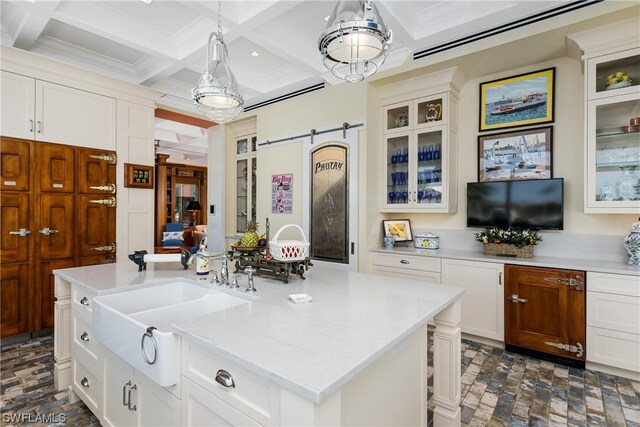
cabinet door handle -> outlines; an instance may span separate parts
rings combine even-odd
[[[402,264],[410,264],[410,261],[409,261],[405,259],[401,259],[400,262]]]
[[[85,377],[84,376],[80,382],[81,385],[86,388],[89,388],[90,386],[89,380]]]
[[[115,154],[105,154],[101,155],[89,155],[90,158],[107,161],[108,163],[112,164],[116,164],[117,162],[117,158]]]
[[[104,186],[91,186],[88,188],[95,190],[106,191],[111,193],[114,194],[116,193],[116,185],[114,184],[108,184]]]
[[[106,205],[109,207],[116,207],[116,199],[115,197],[111,197],[107,199],[98,199],[90,200],[89,203]]]
[[[30,124],[30,127],[29,132],[32,133],[33,133],[34,129],[34,123],[33,119],[31,119],[29,120]]]
[[[122,402],[123,406],[128,406],[128,404],[126,400],[127,395],[126,391],[127,387],[131,386],[131,380],[128,381],[128,382],[124,384],[122,390],[123,390],[122,395]]]
[[[89,334],[87,332],[83,332],[80,337],[81,340],[87,342],[91,341],[90,340]]]
[[[508,299],[508,300],[515,303],[527,303],[529,299],[521,298],[516,294],[514,294],[506,298]]]
[[[41,230],[39,230],[39,233],[47,236],[53,234],[58,234],[59,232],[59,230],[53,229],[45,228]]]
[[[113,244],[97,247],[91,248],[89,249],[93,251],[106,252],[114,252],[116,251],[116,247],[115,243],[111,243]]]
[[[130,387],[128,391],[128,396],[127,408],[131,411],[136,411],[137,409],[137,405],[135,405],[131,406],[131,397],[132,391],[137,389],[137,385],[134,385]]]
[[[503,285],[503,272],[499,272],[499,285]]]
[[[42,123],[41,121],[37,121],[37,133],[40,134],[42,133]]]
[[[235,383],[233,378],[231,374],[226,371],[221,369],[222,370],[218,370],[215,379],[215,381],[225,387],[231,387],[235,388]]]
[[[83,297],[80,301],[80,304],[85,306],[89,306],[89,301],[87,297]]]

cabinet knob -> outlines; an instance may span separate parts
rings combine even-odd
[[[222,370],[218,370],[215,379],[216,383],[217,382],[223,386],[228,388],[229,387],[235,388],[235,383],[233,378],[231,374],[226,371],[221,369]]]
[[[89,301],[87,297],[83,297],[80,301],[80,305],[81,304],[85,306],[89,306]]]
[[[85,377],[84,376],[80,382],[81,385],[86,388],[89,388],[90,386],[89,380]]]
[[[410,261],[409,261],[405,259],[401,259],[400,262],[402,264],[410,264]]]
[[[89,334],[87,332],[83,332],[80,337],[81,340],[87,342],[91,341],[90,340]]]

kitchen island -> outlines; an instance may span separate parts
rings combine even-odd
[[[176,322],[170,326],[182,344],[181,376],[177,385],[160,389],[177,410],[162,418],[164,425],[190,425],[206,419],[210,423],[280,425],[427,425],[427,322],[434,319],[434,425],[456,425],[460,423],[460,299],[464,291],[459,288],[365,274],[314,268],[308,272],[306,280],[292,280],[288,285],[271,279],[255,278],[256,294],[249,294],[215,286],[218,291],[250,300],[245,304]],[[56,271],[55,379],[58,390],[69,389],[71,400],[78,395],[105,425],[127,423],[126,419],[114,422],[108,382],[116,377],[108,367],[116,356],[94,339],[85,340],[92,333],[92,298],[174,282],[195,281],[196,286],[211,287],[207,279],[200,281],[193,271],[152,267],[140,273],[132,262]],[[132,392],[120,383],[116,398],[128,412],[138,413],[131,424],[151,424],[141,414],[150,409],[143,394],[144,386],[153,387],[148,379],[138,378],[143,385]],[[219,384],[216,364],[230,366],[237,383],[227,388]],[[293,304],[287,295],[307,292],[313,299],[311,303]],[[246,275],[241,275],[242,292],[246,286]],[[160,412],[156,404],[152,411]]]

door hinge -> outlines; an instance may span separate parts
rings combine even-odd
[[[116,207],[116,199],[115,197],[111,197],[107,199],[98,199],[90,200],[89,203],[106,205],[109,207]]]
[[[576,275],[575,279],[573,278],[544,278],[544,281],[552,283],[555,283],[567,286],[572,287],[576,290],[579,291],[583,290],[584,281],[581,275]]]
[[[105,154],[101,155],[89,155],[90,158],[107,161],[108,163],[112,164],[116,164],[117,160],[117,156],[114,154]]]
[[[576,345],[565,344],[559,343],[549,342],[545,342],[546,345],[560,349],[571,353],[575,353],[576,357],[580,358],[581,357],[583,356],[584,352],[583,345],[579,342],[576,343]]]

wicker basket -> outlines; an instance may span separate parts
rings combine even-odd
[[[487,244],[483,244],[483,251],[484,255],[509,256],[514,256],[524,258],[533,258],[533,245],[529,245],[518,248],[513,244],[505,244],[489,243]]]
[[[286,262],[291,261],[299,261],[304,260],[309,257],[309,250],[310,244],[307,240],[301,227],[295,224],[288,224],[279,229],[269,243],[269,251],[273,258],[277,260]],[[278,239],[281,232],[288,227],[297,228],[302,236],[303,241],[284,240],[279,241]]]

